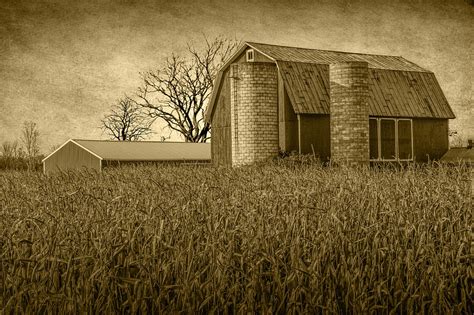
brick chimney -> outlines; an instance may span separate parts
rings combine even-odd
[[[329,68],[330,86],[330,124],[331,146],[331,159],[337,163],[360,164],[369,164],[369,119],[368,96],[368,62],[351,61],[331,64]]]

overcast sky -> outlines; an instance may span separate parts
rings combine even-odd
[[[74,0],[0,0],[0,142],[19,138],[21,125],[24,120],[33,120],[38,123],[42,140],[42,150],[46,153],[52,145],[60,144],[69,138],[105,138],[97,128],[101,117],[115,101],[125,93],[133,93],[140,84],[139,72],[159,66],[161,61],[172,53],[184,50],[188,41],[198,43],[205,35],[212,37],[218,35],[252,41],[303,47],[368,53],[400,55],[434,72],[455,112],[461,119],[451,125],[474,137],[473,70],[474,7],[469,0],[429,1],[289,1],[202,1]]]

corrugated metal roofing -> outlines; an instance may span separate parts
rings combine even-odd
[[[433,73],[428,72],[397,71],[382,69],[369,69],[369,115],[375,116],[398,117],[454,118],[455,117]],[[330,99],[329,94],[329,65],[294,62],[276,61],[290,99],[296,113],[307,114],[329,114]]]
[[[279,61],[277,64],[287,92],[295,112],[303,114],[306,113],[329,114],[329,106],[330,102],[329,89],[329,66],[325,65],[299,63],[293,62],[287,62]]]
[[[92,140],[86,140],[74,139],[73,141],[88,150],[99,156],[104,160],[119,161],[180,161],[184,160],[197,161],[211,160],[211,148],[210,143],[196,143],[174,142],[133,141],[114,141]]]
[[[213,93],[205,114],[205,121],[210,122],[219,95],[223,71],[243,53],[249,47],[256,49],[277,63],[283,78],[296,113],[329,114],[329,89],[328,68],[330,63],[348,61],[366,61],[369,67],[370,115],[377,116],[400,117],[456,118],[447,101],[433,73],[399,56],[374,55],[323,50],[281,46],[250,42],[246,42],[222,68],[219,72],[214,85]]]
[[[385,69],[407,71],[413,71],[430,72],[425,69],[407,60],[400,56],[378,55],[345,52],[325,50],[282,46],[250,42],[247,42],[246,44],[273,59],[277,61],[286,61],[306,63],[327,64],[338,62],[353,61],[364,61],[368,63],[369,68],[380,69]]]
[[[443,162],[453,163],[464,162],[474,164],[474,149],[462,148],[452,148],[446,152],[444,156],[439,160]]]

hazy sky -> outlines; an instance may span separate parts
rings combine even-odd
[[[263,0],[247,1],[155,1],[121,0],[116,1],[68,0],[51,1],[47,0],[0,0],[0,142],[19,138],[21,125],[24,120],[37,121],[41,134],[43,152],[70,138],[105,138],[97,128],[101,117],[115,101],[125,93],[133,93],[140,84],[139,72],[157,67],[167,55],[184,50],[187,42],[199,43],[204,34],[211,37],[221,35],[244,40],[303,47],[368,53],[400,55],[434,72],[454,111],[461,119],[452,125],[474,136],[473,71],[474,6],[467,0],[425,1],[267,1]]]

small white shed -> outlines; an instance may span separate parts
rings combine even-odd
[[[88,140],[70,139],[42,160],[44,173],[47,174],[59,170],[79,169],[86,168],[101,171],[104,166],[125,163],[158,162],[174,162],[176,163],[187,162],[211,163],[211,147],[209,143],[169,142],[145,141],[120,141]]]

